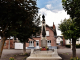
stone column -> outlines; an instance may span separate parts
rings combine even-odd
[[[47,47],[47,43],[46,34],[46,27],[45,20],[45,16],[43,14],[42,19],[43,17],[42,24],[42,34],[41,43],[41,47]]]

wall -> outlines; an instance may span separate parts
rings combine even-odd
[[[48,39],[46,40],[51,40],[51,46],[56,46],[56,44],[53,31],[48,27],[46,27],[46,30],[50,31],[49,32],[49,36],[45,37]]]
[[[9,39],[8,39],[4,42],[7,44],[4,44],[4,49],[8,49],[9,47]],[[10,49],[13,49],[14,48],[14,44],[12,38],[10,41]],[[1,39],[0,41],[1,43]]]
[[[15,48],[13,49],[23,49],[23,43],[15,43]]]

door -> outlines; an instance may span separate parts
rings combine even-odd
[[[39,40],[36,40],[36,49],[39,49]]]

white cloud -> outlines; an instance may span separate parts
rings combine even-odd
[[[47,4],[49,5],[46,5],[47,10],[48,9],[52,9],[53,8],[51,4]]]
[[[48,10],[44,8],[42,8],[39,10],[39,14],[43,15],[44,13],[45,17],[46,23],[47,24],[50,26],[54,25],[53,24],[53,21],[56,26],[57,34],[58,35],[62,34],[61,33],[58,29],[58,24],[60,24],[60,21],[65,19],[66,18],[67,19],[71,16],[67,15],[67,14],[64,10],[58,11],[56,13],[53,11]],[[42,18],[41,19],[42,21]]]

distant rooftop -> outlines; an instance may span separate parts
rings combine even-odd
[[[10,36],[10,39],[13,39],[15,37]],[[1,40],[1,35],[0,38]],[[7,39],[9,39],[8,37]]]

